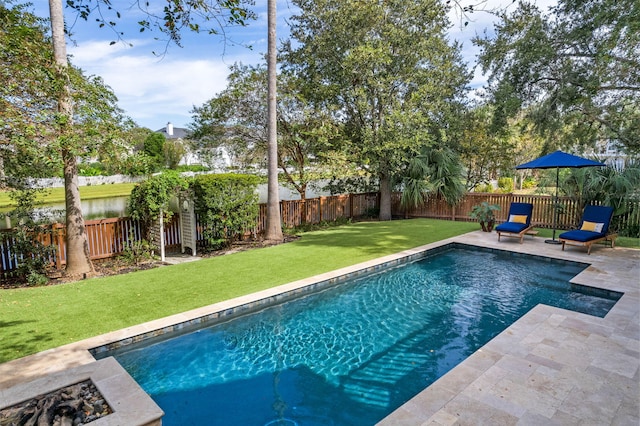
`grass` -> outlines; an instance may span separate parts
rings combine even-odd
[[[92,279],[54,286],[6,290],[0,290],[0,363],[104,333],[243,295],[447,238],[478,229],[478,223],[418,219],[387,222],[364,222],[301,234],[301,239],[286,244],[205,259],[199,261],[109,277]]]
[[[119,184],[111,184],[87,186],[81,186],[80,189],[81,198],[84,200],[106,198],[125,196],[129,196],[133,187],[137,184],[133,183],[121,183]],[[64,188],[56,187],[47,190],[42,194],[37,197],[37,202],[43,204],[51,204],[64,203],[65,199],[64,194]],[[14,201],[9,196],[9,192],[3,190],[0,194],[0,208],[15,207]]]

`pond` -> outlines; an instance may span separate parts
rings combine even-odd
[[[85,220],[89,220],[127,216],[126,210],[127,206],[128,196],[115,197],[98,199],[82,200],[82,211]],[[36,209],[36,217],[40,220],[45,220],[53,222],[64,222],[64,214],[65,208],[64,203],[58,203],[40,207]],[[293,200],[300,199],[299,193],[284,186],[279,185],[279,196],[281,200]],[[307,191],[307,198],[312,198],[331,195],[330,192],[314,188],[310,185]],[[259,203],[267,203],[267,184],[260,184],[258,188]],[[0,229],[6,229],[11,227],[11,218],[4,218],[0,223]],[[2,209],[0,213],[9,211],[12,209]]]
[[[88,220],[126,216],[126,211],[128,196],[123,196],[119,197],[114,197],[98,199],[82,200],[82,211],[85,220]],[[35,215],[38,220],[45,220],[53,222],[64,222],[64,216],[65,208],[64,203],[56,203],[58,204],[45,205],[35,209]],[[10,218],[6,217],[0,221],[0,229],[5,229],[10,228],[12,224]],[[3,209],[2,213],[12,210],[10,209]]]

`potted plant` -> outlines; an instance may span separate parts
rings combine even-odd
[[[470,217],[479,221],[483,231],[486,232],[491,232],[495,223],[495,217],[494,212],[500,209],[499,205],[489,203],[485,201],[475,206],[474,205],[470,213]]]

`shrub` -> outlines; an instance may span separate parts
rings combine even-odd
[[[16,224],[11,230],[2,233],[2,240],[7,239],[11,241],[11,253],[18,264],[15,273],[15,277],[19,283],[26,283],[30,285],[42,285],[47,283],[48,279],[46,275],[47,269],[55,257],[56,247],[52,245],[45,245],[35,237],[46,233],[47,228],[40,225],[34,220],[34,202],[36,194],[39,190],[26,189],[13,191],[10,196],[17,202],[17,206],[12,212],[8,213]]]
[[[179,172],[202,172],[209,171],[210,169],[202,165],[179,165],[176,170]]]
[[[227,246],[255,224],[258,216],[258,196],[256,191],[259,180],[258,176],[235,174],[212,174],[198,176],[192,181],[191,188],[193,192],[196,213],[200,215],[200,219],[204,226],[203,234],[208,248],[217,249]]]
[[[90,164],[78,164],[78,174],[81,176],[97,176],[106,175],[104,168],[101,163],[94,163]]]
[[[481,184],[477,185],[474,189],[474,192],[483,193],[489,193],[493,192],[493,188],[490,184],[486,183],[488,184]]]
[[[528,189],[533,188],[537,186],[537,182],[535,178],[531,177],[527,177],[523,182],[522,184],[522,188],[524,189]]]
[[[122,253],[122,257],[128,262],[138,266],[144,261],[153,259],[153,254],[155,249],[154,245],[145,239],[141,240],[135,240],[132,235],[130,235],[129,242]]]
[[[132,191],[128,203],[127,209],[129,214],[132,218],[140,221],[143,228],[144,239],[149,239],[149,230],[152,223],[160,217],[161,212],[164,213],[164,218],[167,222],[171,217],[172,213],[169,209],[169,203],[173,197],[178,195],[182,191],[186,191],[188,187],[188,182],[173,171],[168,171],[152,177],[136,185]]]
[[[498,179],[498,188],[504,193],[508,193],[513,192],[514,184],[513,178],[509,177],[502,177]]]

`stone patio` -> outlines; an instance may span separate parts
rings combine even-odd
[[[522,245],[515,239],[503,239],[499,243],[495,234],[484,234],[479,232],[466,235],[455,240],[476,245],[589,263],[590,267],[573,279],[576,283],[623,292],[623,296],[604,319],[547,306],[539,305],[459,365],[385,419],[381,425],[640,425],[640,251],[595,245],[590,256],[583,247],[567,247],[563,252],[560,246],[547,244],[539,237],[527,237]]]
[[[595,246],[589,256],[584,248],[568,246],[564,252],[560,246],[547,244],[539,237],[526,237],[523,245],[516,239],[505,238],[498,242],[496,234],[477,231],[461,236],[253,294],[92,338],[29,356],[0,365],[0,409],[15,399],[17,390],[23,395],[38,395],[42,377],[64,377],[67,370],[97,363],[88,350],[164,329],[173,329],[178,324],[197,322],[202,318],[305,286],[452,242],[456,242],[582,262],[592,265],[573,279],[577,283],[622,292],[623,296],[604,319],[547,306],[539,305],[451,371],[382,421],[380,425],[539,425],[639,425],[640,418],[640,250]]]

